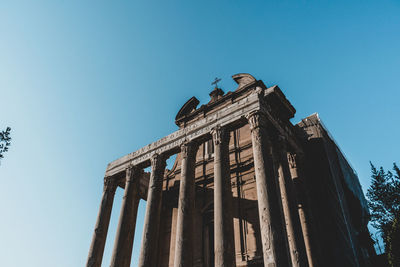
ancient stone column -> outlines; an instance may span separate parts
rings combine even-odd
[[[101,266],[104,250],[107,235],[110,219],[114,198],[115,193],[117,186],[117,182],[114,178],[108,177],[104,177],[104,183],[102,199],[92,240],[91,246],[90,248],[86,266],[89,267],[99,267]]]
[[[145,216],[143,234],[141,250],[138,267],[156,266],[157,262],[157,252],[158,236],[160,220],[161,211],[162,191],[162,185],[165,169],[166,163],[163,155],[154,154],[151,160],[152,170],[149,183],[149,187],[147,199],[146,215]]]
[[[307,258],[305,253],[303,236],[298,214],[296,207],[296,200],[293,182],[292,180],[288,162],[286,138],[279,136],[278,140],[277,152],[276,150],[278,169],[278,179],[281,198],[282,205],[286,228],[287,237],[289,246],[291,262],[293,267],[307,267]]]
[[[215,266],[228,267],[236,266],[234,244],[232,199],[229,153],[229,141],[230,133],[226,130],[216,126],[211,132],[214,144],[214,238]]]
[[[175,256],[174,267],[187,267],[193,265],[193,232],[194,228],[193,221],[193,211],[195,207],[194,203],[195,199],[195,169],[196,153],[198,146],[195,144],[190,142],[188,143],[184,143],[181,147],[181,155],[182,159],[181,166],[181,176],[179,194],[178,205],[177,226],[176,235]]]
[[[264,266],[267,267],[275,267],[286,266],[284,262],[288,262],[280,249],[280,242],[281,224],[277,221],[279,216],[275,210],[277,205],[274,198],[276,185],[274,184],[273,168],[271,156],[271,145],[265,130],[266,122],[263,116],[258,112],[252,112],[246,116],[249,122],[252,136],[252,144],[256,181],[258,204],[261,237],[263,254]]]
[[[117,232],[110,267],[128,267],[130,266],[134,237],[137,213],[139,201],[139,182],[142,172],[138,167],[135,166],[127,168],[126,172],[126,181],[123,199]]]
[[[308,202],[305,193],[306,188],[304,186],[301,180],[300,173],[299,166],[305,161],[301,159],[302,157],[297,154],[291,153],[288,158],[294,184],[298,206],[297,207],[301,226],[303,235],[308,263],[310,267],[314,267],[317,266],[315,257],[313,251],[312,247],[311,234],[311,230],[307,213],[305,209],[306,203]]]

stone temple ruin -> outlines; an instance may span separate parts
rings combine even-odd
[[[210,94],[210,102],[198,107],[199,102],[194,96],[186,102],[175,117],[178,130],[140,149],[109,163],[105,174],[103,195],[86,266],[101,266],[115,190],[118,186],[125,189],[111,263],[111,267],[123,267],[130,266],[139,199],[145,199],[147,203],[139,263],[141,267],[239,266],[292,267],[315,266],[371,266],[369,260],[375,253],[367,227],[368,219],[368,208],[357,176],[316,113],[293,125],[289,120],[294,117],[295,110],[278,86],[268,87],[261,81],[248,74],[237,74],[232,77],[238,85],[236,90],[226,93],[216,87]],[[177,158],[171,170],[166,170],[166,159],[175,154]],[[143,172],[151,165],[151,173]]]

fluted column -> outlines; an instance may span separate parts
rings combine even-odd
[[[197,146],[190,142],[188,143],[184,143],[181,147],[181,155],[182,159],[181,168],[181,175],[178,204],[177,227],[176,235],[175,256],[174,267],[188,267],[193,265],[193,232],[194,228],[193,221],[193,216],[195,196],[195,166]]]
[[[126,179],[125,188],[121,210],[117,232],[110,267],[128,267],[130,266],[134,237],[137,213],[139,201],[139,180],[143,171],[134,166],[128,168],[126,171]]]
[[[152,170],[149,183],[149,187],[147,199],[146,215],[145,216],[143,234],[141,250],[138,267],[156,266],[157,262],[157,250],[158,236],[160,220],[161,211],[162,191],[162,185],[165,169],[166,163],[164,157],[161,155],[155,154],[151,159]]]
[[[101,266],[104,250],[107,235],[110,219],[114,198],[115,193],[117,186],[116,179],[109,177],[105,177],[104,182],[103,193],[101,203],[99,210],[96,224],[88,257],[86,267],[99,267]]]
[[[293,267],[307,267],[307,258],[305,253],[303,236],[298,214],[296,207],[296,201],[293,182],[291,176],[288,162],[286,138],[279,136],[278,141],[277,161],[278,167],[278,179],[281,198],[282,205],[286,228],[287,237],[289,246],[291,262]]]
[[[215,266],[231,267],[236,266],[234,248],[233,220],[232,209],[232,197],[230,173],[229,148],[229,131],[216,126],[211,132],[214,144],[214,238]]]
[[[291,153],[289,157],[289,165],[292,173],[292,177],[294,184],[298,206],[297,207],[299,217],[302,230],[306,253],[308,261],[309,266],[313,267],[317,266],[316,259],[314,252],[312,248],[311,232],[312,232],[310,227],[308,215],[305,209],[308,201],[305,193],[306,187],[305,189],[301,179],[305,179],[299,176],[301,172],[299,169],[299,165],[304,164],[304,160],[300,159],[303,157],[296,154]]]
[[[260,227],[264,265],[266,267],[270,267],[285,266],[286,259],[280,248],[280,241],[281,225],[278,221],[280,215],[273,209],[277,209],[276,194],[274,191],[276,187],[274,182],[273,167],[271,156],[271,146],[267,134],[264,129],[266,125],[266,122],[263,116],[258,112],[252,112],[246,116],[249,122],[252,136],[252,145],[254,161],[254,165],[256,180]]]

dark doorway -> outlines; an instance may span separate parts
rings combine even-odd
[[[214,267],[214,215],[213,204],[210,204],[207,208],[203,213],[203,258],[204,266],[207,267]]]

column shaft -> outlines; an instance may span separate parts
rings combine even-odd
[[[110,177],[104,177],[104,186],[101,204],[99,210],[96,224],[88,257],[86,267],[99,267],[101,266],[104,250],[107,235],[110,219],[114,198],[115,193],[117,185],[115,180]]]
[[[317,266],[316,260],[313,249],[312,250],[311,229],[309,223],[310,220],[305,208],[307,205],[306,189],[303,184],[302,178],[300,175],[299,165],[304,164],[303,160],[301,160],[297,154],[291,154],[289,158],[290,167],[292,175],[292,179],[294,184],[298,205],[297,207],[301,226],[304,240],[306,253],[308,261],[309,267],[313,267]]]
[[[234,246],[233,220],[232,203],[232,198],[229,155],[229,132],[218,127],[212,130],[214,145],[214,240],[215,262],[215,266],[231,267],[236,266]]]
[[[282,250],[281,246],[280,235],[282,230],[281,227],[279,212],[276,210],[278,206],[276,198],[276,192],[274,192],[276,186],[274,181],[271,145],[267,139],[266,132],[262,130],[262,124],[265,124],[264,119],[260,113],[256,112],[247,115],[251,130],[254,165],[256,180],[258,204],[261,237],[263,254],[264,266],[267,267],[286,266],[287,259]]]
[[[306,253],[309,266],[310,267],[315,267],[316,265],[315,261],[311,247],[310,232],[307,217],[305,213],[304,208],[303,206],[299,205],[298,211],[304,240],[305,244]]]
[[[126,181],[124,194],[119,222],[117,231],[117,235],[115,240],[111,263],[110,266],[113,267],[128,267],[130,266],[134,237],[137,213],[138,206],[139,202],[139,197],[138,193],[139,189],[139,181],[142,171],[135,167],[131,167],[126,170]]]
[[[296,201],[293,183],[290,172],[287,155],[286,140],[282,137],[280,137],[277,154],[278,158],[277,160],[278,166],[278,179],[281,198],[282,205],[286,228],[287,237],[289,246],[291,262],[293,267],[304,267],[308,266],[304,246],[304,242],[298,214],[296,207]]]
[[[158,238],[160,219],[161,212],[162,190],[162,185],[166,163],[162,155],[155,154],[151,159],[152,168],[152,172],[150,177],[148,194],[147,201],[146,213],[145,217],[141,250],[138,267],[156,266],[157,262],[158,250]]]
[[[193,216],[195,196],[195,166],[197,146],[192,143],[186,143],[181,146],[181,158],[182,156],[181,175],[178,204],[177,227],[176,238],[174,267],[187,267],[193,265],[193,232],[194,228],[193,221]]]

